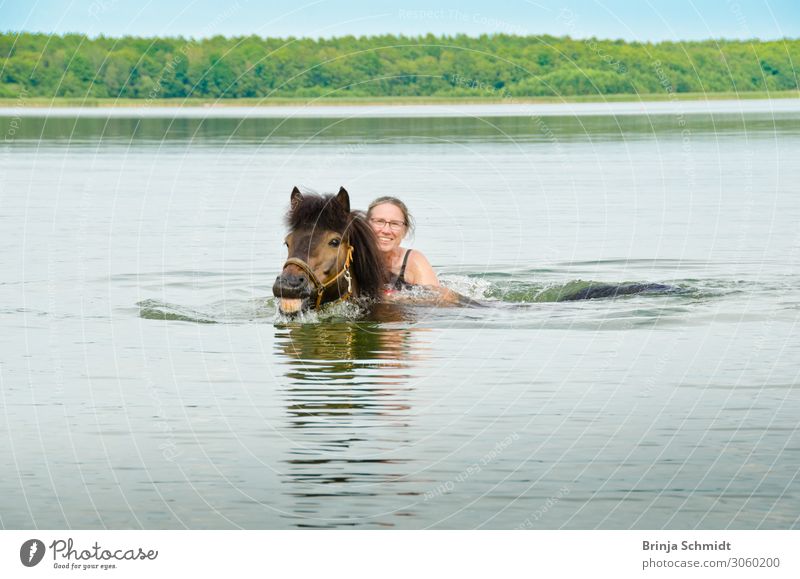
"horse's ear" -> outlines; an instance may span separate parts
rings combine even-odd
[[[346,213],[350,213],[350,203],[349,196],[348,192],[343,188],[345,187],[341,187],[336,197],[336,199],[338,202],[344,209]]]
[[[295,186],[291,192],[290,203],[291,210],[295,210],[296,208],[301,202],[303,198],[302,194],[299,189]]]

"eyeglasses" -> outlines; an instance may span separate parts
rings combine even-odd
[[[406,225],[406,223],[402,221],[388,221],[384,219],[380,219],[370,218],[369,220],[370,224],[378,230],[381,230],[388,224],[391,230],[398,231]]]

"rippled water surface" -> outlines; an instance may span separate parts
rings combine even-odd
[[[798,522],[800,454],[800,271],[800,111],[795,100],[776,108],[721,104],[714,113],[673,103],[647,114],[547,114],[514,109],[515,116],[395,116],[391,118],[203,118],[197,115],[43,118],[6,110],[3,115],[0,233],[0,405],[0,527],[26,528],[796,528]],[[411,245],[425,252],[446,285],[484,304],[480,307],[381,306],[366,314],[347,304],[293,321],[279,318],[270,290],[284,257],[282,216],[294,184],[329,192],[346,185],[356,208],[384,194],[404,198],[418,221]],[[655,282],[675,290],[573,303],[557,299],[590,283]]]

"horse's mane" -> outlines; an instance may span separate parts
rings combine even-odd
[[[335,195],[321,195],[304,193],[300,202],[290,208],[286,216],[286,223],[290,230],[294,231],[302,227],[315,227],[325,230],[341,232],[347,241],[353,248],[352,271],[357,282],[360,294],[378,298],[387,280],[385,266],[377,245],[376,237],[366,220],[365,214],[360,211],[349,212],[340,204]]]

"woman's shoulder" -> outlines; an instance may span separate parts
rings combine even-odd
[[[420,251],[416,249],[403,249],[403,261],[407,263],[407,268],[411,268],[415,269],[420,268],[430,268],[431,266],[425,255]]]
[[[417,249],[408,248],[403,250],[404,258],[407,256],[408,262],[411,263],[412,261],[416,263],[428,263],[428,260],[422,252]]]
[[[412,249],[407,255],[408,259],[406,273],[407,271],[406,279],[415,284],[430,285],[438,285],[438,279],[425,255],[417,249]]]

